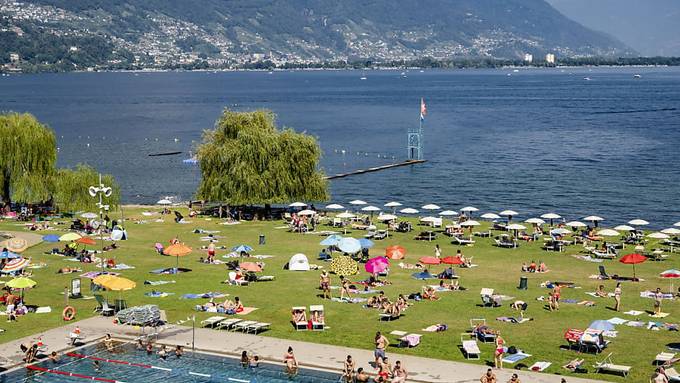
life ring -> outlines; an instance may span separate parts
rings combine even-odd
[[[72,306],[68,306],[63,310],[62,315],[64,321],[70,321],[74,319],[76,315],[76,309]]]

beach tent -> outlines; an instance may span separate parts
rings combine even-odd
[[[356,261],[347,256],[340,256],[333,258],[329,266],[330,271],[337,275],[344,276],[354,275],[358,273],[358,265]]]
[[[289,270],[294,271],[309,271],[310,267],[308,259],[304,254],[299,253],[294,255],[290,258],[288,263],[289,267]]]
[[[128,236],[127,231],[119,226],[117,226],[112,230],[111,235],[111,239],[115,241],[126,240],[127,240]]]

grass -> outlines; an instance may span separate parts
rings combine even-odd
[[[597,264],[576,259],[568,255],[578,253],[581,247],[571,246],[563,253],[546,252],[540,249],[540,242],[522,245],[519,249],[502,249],[491,246],[491,240],[478,238],[475,246],[461,248],[466,256],[474,256],[475,269],[455,269],[467,291],[440,294],[441,300],[434,302],[418,302],[396,321],[379,323],[377,311],[364,309],[361,305],[324,302],[318,297],[318,272],[293,272],[281,269],[292,254],[306,253],[311,263],[327,265],[315,259],[319,251],[320,236],[294,234],[277,228],[282,222],[247,222],[232,226],[217,225],[218,220],[194,219],[192,224],[180,225],[167,216],[165,223],[127,224],[130,239],[120,243],[119,250],[106,254],[137,268],[121,272],[123,276],[137,281],[137,289],[123,293],[130,305],[158,304],[173,322],[194,314],[193,306],[203,300],[179,300],[180,294],[219,291],[240,297],[245,304],[260,309],[248,315],[248,319],[274,323],[272,329],[262,335],[281,338],[367,349],[372,349],[374,331],[390,332],[397,329],[416,333],[434,323],[447,323],[449,330],[441,333],[425,333],[421,345],[413,349],[389,349],[389,353],[403,353],[425,357],[459,361],[465,360],[458,347],[461,333],[468,330],[470,318],[485,318],[490,326],[502,331],[505,341],[534,356],[524,361],[529,365],[536,361],[551,361],[550,373],[569,374],[559,366],[576,357],[585,357],[588,370],[593,371],[592,364],[604,356],[562,350],[564,331],[569,328],[585,328],[592,321],[616,316],[633,319],[609,309],[614,299],[595,299],[583,294],[603,283],[608,291],[613,291],[615,282],[589,279],[589,275],[597,274]],[[32,278],[38,282],[37,287],[26,292],[27,303],[54,308],[51,314],[32,314],[14,323],[3,323],[4,333],[0,333],[0,343],[66,324],[60,319],[65,297],[61,294],[74,276],[55,274],[60,267],[77,265],[87,271],[96,269],[94,265],[70,263],[57,256],[45,255],[55,244],[42,243],[24,252],[36,262],[46,262],[49,267],[35,270]],[[270,254],[264,274],[276,276],[276,280],[239,287],[221,284],[228,274],[224,265],[205,265],[197,261],[206,254],[197,249],[204,244],[192,230],[199,227],[208,230],[220,230],[220,245],[249,244],[255,248],[254,254]],[[678,332],[648,330],[620,325],[618,337],[613,339],[605,354],[612,351],[615,363],[634,366],[628,381],[643,381],[654,371],[651,363],[656,354],[666,349],[667,344],[678,340]],[[637,275],[647,281],[623,284],[623,310],[651,310],[652,300],[638,297],[640,291],[661,287],[668,290],[668,282],[657,277],[660,271],[679,266],[675,255],[665,262],[647,262],[636,266]],[[371,252],[371,256],[382,255],[386,246],[397,244],[404,246],[408,252],[405,262],[415,263],[419,257],[434,254],[434,244],[440,244],[444,256],[453,255],[458,247],[451,244],[442,234],[433,242],[413,241],[414,233],[397,233],[389,239],[377,242]],[[501,293],[529,302],[528,314],[534,321],[519,325],[495,321],[495,317],[516,315],[506,304],[500,308],[481,308],[479,292],[482,287],[490,287]],[[328,330],[324,332],[296,332],[289,323],[291,306],[325,303]],[[591,299],[597,302],[595,308],[563,303],[559,312],[548,312],[535,297],[547,296],[548,290],[540,287],[539,283],[548,280],[575,281],[582,289],[562,289],[563,299]],[[158,255],[152,247],[155,242],[167,243],[175,235],[195,249],[193,254],[179,259],[180,267],[192,268],[193,272],[172,276],[149,275],[151,269],[175,266],[175,259]],[[411,270],[403,270],[394,264],[389,278],[392,284],[383,289],[392,300],[399,294],[419,291],[423,283],[410,278]],[[164,298],[150,298],[142,295],[153,288],[142,283],[146,279],[175,279],[177,283],[154,287],[158,290],[177,294]],[[545,261],[551,271],[545,274],[521,274],[520,265],[533,259]],[[70,300],[78,311],[78,320],[90,316],[96,303],[92,300]],[[615,261],[604,261],[609,274],[632,275],[631,267]],[[664,301],[663,311],[671,313],[668,322],[676,322],[680,312],[677,301]],[[494,345],[481,344],[482,358],[479,364],[490,363]],[[141,219],[142,208],[126,209],[126,218]],[[529,277],[529,289],[525,291],[516,289],[521,275]],[[624,380],[612,375],[588,373],[588,377],[616,381]],[[22,230],[15,222],[1,222],[1,230]],[[266,246],[256,246],[260,234],[266,235]],[[83,291],[89,296],[88,283],[83,283]],[[197,321],[210,315],[198,313]],[[363,272],[354,279],[362,279],[367,275]],[[439,272],[442,267],[432,267],[432,272]],[[356,238],[364,233],[355,231]],[[333,285],[339,280],[333,275]],[[226,251],[218,251],[219,258]],[[640,320],[650,319],[644,314]]]

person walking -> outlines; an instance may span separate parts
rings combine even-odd
[[[622,291],[620,282],[618,282],[615,288],[614,293],[615,305],[614,310],[618,312],[619,310],[620,312],[621,298],[621,293]]]
[[[386,356],[385,354],[385,350],[389,342],[387,338],[379,331],[376,334],[374,339],[375,347],[374,355],[375,359],[375,368],[378,368],[382,363]]]
[[[393,378],[392,379],[392,383],[405,383],[408,376],[408,373],[401,363],[401,361],[396,361],[392,374]]]

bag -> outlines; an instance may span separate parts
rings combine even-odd
[[[508,349],[508,354],[517,354],[518,352],[517,348],[514,346],[510,346]]]

